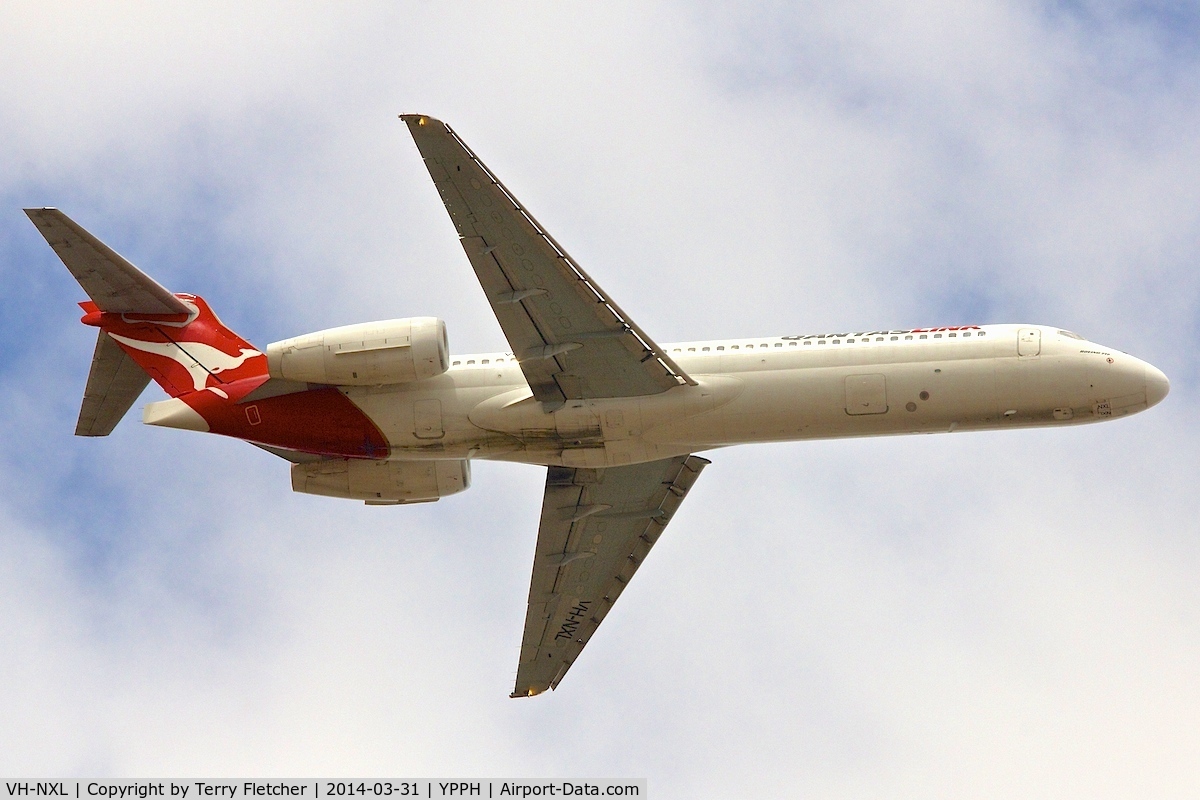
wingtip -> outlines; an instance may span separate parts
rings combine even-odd
[[[433,124],[439,124],[444,127],[445,123],[435,117],[425,114],[408,113],[399,115],[400,119],[410,126],[423,127]]]

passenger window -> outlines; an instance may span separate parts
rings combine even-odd
[[[453,361],[452,364],[453,366],[457,366],[461,364],[461,361]]]
[[[922,340],[924,340],[928,338],[929,337],[925,334],[922,334],[918,337]],[[907,337],[910,338],[912,337]]]
[[[824,345],[826,344],[826,340],[822,339],[823,340],[819,340],[818,343],[820,345]]]
[[[847,343],[855,343],[855,339],[852,338],[847,340]]]
[[[788,345],[792,347],[796,346],[796,341],[792,340],[794,341],[789,341]]]
[[[948,338],[953,338],[957,337],[957,334],[952,332],[948,334]]]
[[[986,332],[984,331],[978,331],[976,335],[981,337],[985,335]]]
[[[774,346],[778,348],[783,346],[782,343],[775,343]]]
[[[710,351],[710,347],[703,347],[702,350],[704,352],[708,352]]]
[[[943,338],[941,333],[938,334],[934,334],[934,337],[932,338]],[[923,336],[922,338],[924,338]]]
[[[836,339],[831,342],[834,344],[840,344],[841,342],[841,340]]]
[[[467,363],[469,365],[473,365],[476,363],[475,360],[468,360]]]
[[[678,353],[682,351],[678,348],[674,348],[672,352]]]
[[[812,341],[810,340],[805,340],[803,344],[806,346],[808,346],[812,345]]]
[[[767,343],[763,343],[758,346],[761,348],[768,348],[769,345]]]
[[[718,346],[716,349],[719,351],[721,351],[725,350],[725,347],[723,346]]]
[[[897,341],[899,337],[897,336],[891,336],[890,339],[892,341]]]
[[[687,349],[690,352],[696,352],[696,348],[695,347],[691,347]]]
[[[489,364],[490,362],[490,360],[488,359],[484,359],[480,362],[483,364]]]
[[[963,337],[969,337],[972,335],[970,331],[962,333]]]
[[[905,340],[912,340],[914,337],[911,335],[907,335],[903,338],[905,338]],[[926,338],[924,337],[922,336],[922,338]]]
[[[878,337],[876,337],[875,341],[884,341],[884,337],[880,336]]]
[[[732,350],[736,350],[740,349],[740,346],[738,345],[734,345],[729,348]]]

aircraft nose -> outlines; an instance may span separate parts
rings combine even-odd
[[[1152,365],[1145,364],[1145,382],[1147,402],[1147,407],[1152,406],[1162,401],[1169,392],[1170,384],[1168,379],[1164,373]]]

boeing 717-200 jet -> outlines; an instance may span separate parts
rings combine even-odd
[[[545,466],[545,486],[514,697],[554,690],[599,627],[709,461],[695,453],[742,443],[1082,424],[1126,416],[1162,401],[1170,388],[1164,373],[1137,358],[1055,327],[1026,324],[970,325],[657,344],[569,255],[447,125],[427,115],[403,115],[511,351],[452,356],[443,321],[430,317],[387,320],[322,330],[257,348],[224,326],[201,297],[168,291],[55,208],[28,209],[28,215],[87,294],[82,323],[100,329],[75,434],[109,435],[152,378],[171,398],[144,407],[144,423],[242,438],[290,462],[293,490],[386,506],[433,501],[469,488],[471,459],[497,459]]]

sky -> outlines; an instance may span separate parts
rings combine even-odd
[[[1195,487],[1200,451],[1195,348],[1200,322],[1200,15],[1192,4],[1109,2],[495,3],[17,3],[0,10],[0,572],[0,766],[10,776],[646,778],[652,797],[1189,797],[1200,782],[1200,535]],[[457,353],[507,347],[398,113],[444,118],[619,304],[658,342],[864,328],[1021,322],[1061,326],[1154,363],[1173,381],[1165,403],[1134,418],[1070,429],[797,443],[720,450],[629,589],[556,693],[511,701],[542,487],[541,468],[477,461],[471,491],[429,505],[386,509],[291,493],[286,463],[238,441],[141,426],[136,410],[106,439],[72,436],[95,334],[77,323],[82,292],[19,209],[56,205],[170,289],[202,294],[228,325],[256,344],[356,321],[429,314],[445,318]]]

